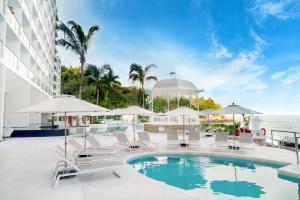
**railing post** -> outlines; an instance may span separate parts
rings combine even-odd
[[[271,130],[271,136],[272,148],[273,146],[273,130]]]
[[[295,148],[296,154],[297,164],[299,164],[299,157],[298,152],[299,154],[298,149],[298,139],[296,135],[296,133],[294,133],[295,143]]]

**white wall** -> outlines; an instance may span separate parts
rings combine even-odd
[[[6,77],[5,79],[6,72],[6,68],[0,64],[0,141],[2,141],[3,135],[4,116],[4,105],[5,89],[5,83]]]
[[[16,113],[16,111],[25,107],[29,105],[30,103],[30,85],[24,81],[24,84],[12,90],[6,92],[5,97],[5,109],[4,126],[7,127],[11,127],[28,126],[29,122],[29,114],[25,113]]]

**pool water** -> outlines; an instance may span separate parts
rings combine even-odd
[[[186,190],[198,190],[210,195],[217,195],[224,199],[246,199],[293,200],[300,199],[300,181],[297,179],[293,179],[285,177],[278,177],[277,169],[283,166],[272,164],[243,160],[228,158],[205,156],[186,154],[160,154],[140,157],[127,161],[131,166],[140,173],[158,181],[160,181],[172,186]]]

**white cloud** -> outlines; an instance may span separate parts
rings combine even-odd
[[[291,1],[293,0],[284,0],[274,1],[260,0],[256,0],[253,6],[248,10],[254,15],[255,19],[258,24],[262,23],[266,18],[271,16],[277,18],[281,20],[295,19],[300,17],[299,13],[300,9],[299,1],[297,0]]]
[[[274,80],[283,78],[286,73],[286,71],[280,71],[276,72],[271,75],[271,79]]]
[[[216,58],[232,58],[233,54],[224,46],[220,43],[218,42],[214,34],[211,34],[212,45],[215,47],[215,54]]]
[[[300,81],[300,67],[292,67],[287,70],[287,74],[282,80],[282,84],[287,86],[290,85],[291,85],[296,82]]]
[[[271,78],[272,80],[276,80],[279,79],[284,86],[289,86],[299,81],[300,81],[300,66],[295,66],[297,67],[290,67],[287,69],[283,71],[279,71],[272,74]]]

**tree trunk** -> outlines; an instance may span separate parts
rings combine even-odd
[[[96,92],[96,102],[98,106],[99,104],[99,89],[97,87]]]
[[[80,73],[80,79],[79,94],[79,99],[83,98],[82,97],[82,93],[83,83],[83,68],[84,64],[82,62],[80,68],[81,68]]]
[[[142,102],[143,100],[142,105],[144,109],[144,101],[145,103],[144,98],[144,84],[142,82]]]

